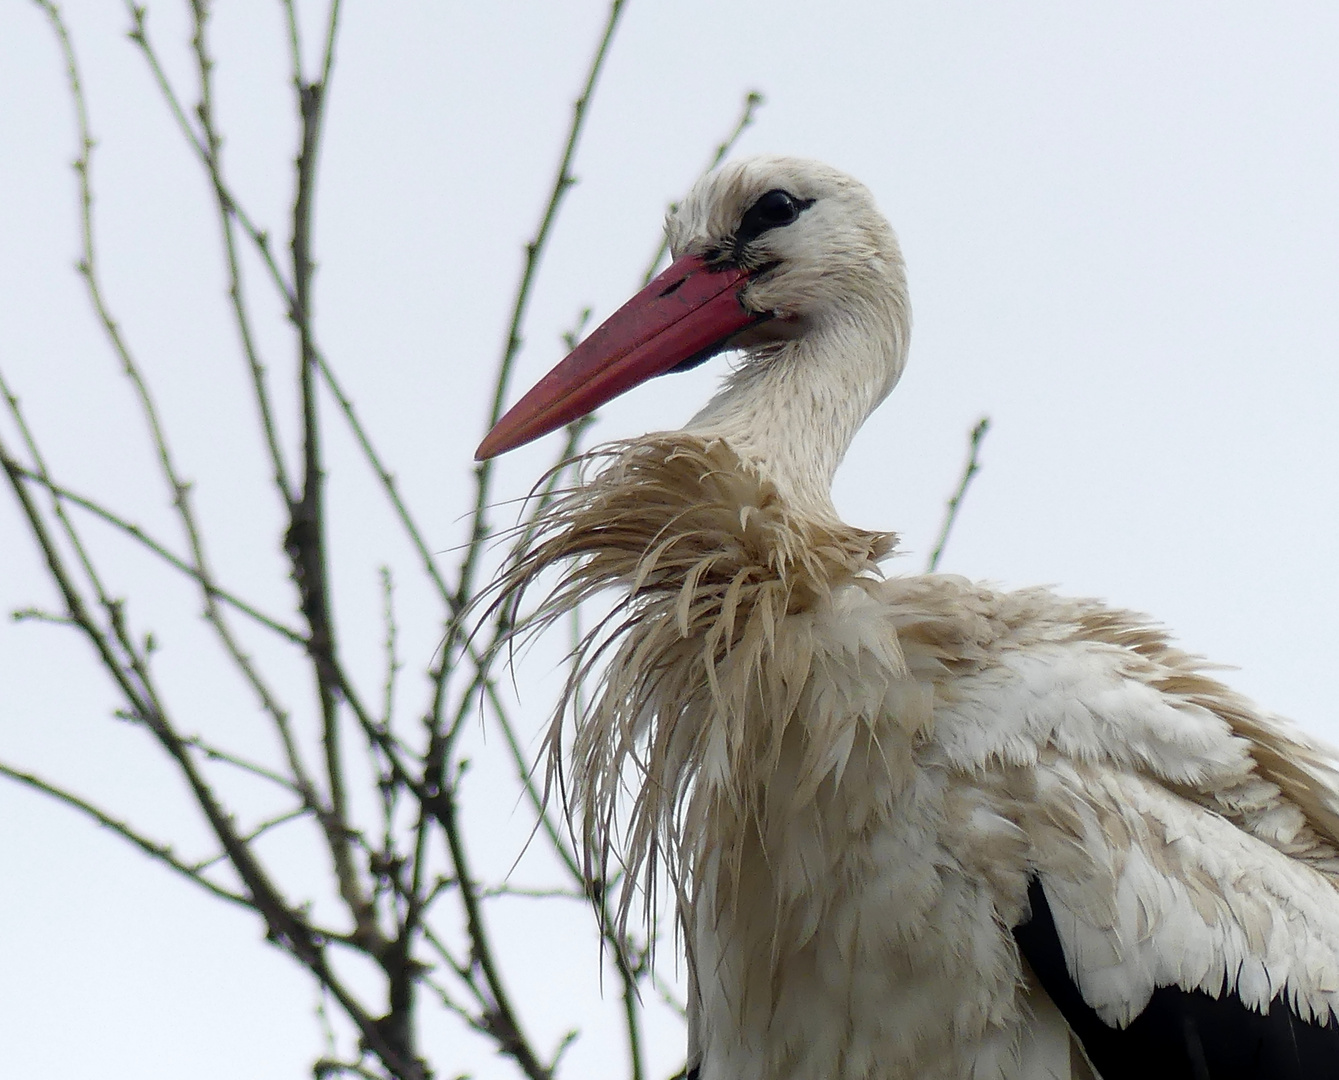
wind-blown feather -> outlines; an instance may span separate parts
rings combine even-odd
[[[760,785],[775,772],[785,729],[795,712],[813,660],[813,646],[785,620],[826,601],[840,585],[876,581],[877,561],[892,549],[895,537],[797,517],[778,496],[774,486],[747,467],[725,443],[676,434],[602,448],[586,456],[585,469],[595,477],[556,499],[501,584],[504,597],[520,595],[550,569],[564,568],[559,584],[528,623],[536,630],[607,587],[619,587],[623,595],[607,618],[582,640],[548,745],[552,768],[562,773],[570,765],[572,805],[579,807],[593,862],[604,867],[621,832],[618,861],[653,890],[655,866],[666,859],[680,885],[688,884],[678,838],[702,833],[711,803],[722,802],[744,818],[758,818]],[[596,699],[578,724],[570,763],[563,761],[562,719],[584,681],[598,679]],[[840,744],[853,734],[845,730],[818,760],[805,762],[797,799],[807,798],[822,777],[841,765]],[[612,828],[622,792],[629,782],[637,793],[624,831]],[[761,711],[771,718],[765,731],[748,722]],[[688,800],[694,780],[703,798]]]

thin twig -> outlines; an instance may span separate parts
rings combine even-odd
[[[80,152],[75,164],[79,185],[81,256],[78,267],[92,305],[136,395],[157,456],[158,463],[187,538],[196,579],[200,583],[205,607],[204,615],[244,679],[249,683],[276,727],[296,780],[309,793],[314,806],[318,803],[289,728],[288,715],[236,639],[218,604],[217,591],[205,554],[204,541],[189,498],[190,485],[182,479],[171,454],[159,412],[141,370],[108,307],[99,280],[93,224],[93,196],[90,171],[93,143],[84,92],[70,39],[57,9],[47,0],[37,0],[47,12],[59,37],[66,61],[69,87],[75,106]],[[144,46],[144,9],[130,6],[134,27],[130,35]],[[180,114],[180,104],[164,77],[161,81],[171,106]],[[46,469],[38,462],[40,474],[46,476]]]
[[[658,972],[652,970],[651,975],[652,985],[661,1001],[673,1011],[682,1019],[687,1020],[687,1009],[674,990]]]
[[[454,999],[447,990],[437,980],[425,975],[420,977],[421,983],[436,995],[443,1007],[454,1014],[471,1028],[485,1035],[491,1034],[485,1023],[478,1017]]]
[[[296,82],[300,85],[302,81],[302,72],[303,68],[301,50],[301,36],[296,8],[296,4],[291,0],[283,0],[287,33],[287,43],[289,50],[289,58],[290,70]]]
[[[208,760],[225,764],[281,787],[288,792],[302,798],[304,794],[299,785],[290,778],[258,763],[209,743],[199,736],[183,737],[183,745],[198,751]],[[307,811],[316,807],[306,806]]]
[[[0,444],[0,461],[13,482],[21,478],[36,476],[39,482],[50,491],[49,479],[45,459],[22,410],[18,399],[0,372],[0,391],[15,422],[24,445],[36,467],[35,472],[20,465],[4,446]],[[52,495],[52,512],[102,608],[110,618],[115,618],[116,601],[112,600],[86,546],[65,509],[62,501]],[[35,504],[25,502],[25,506],[32,506],[36,513]]]
[[[715,149],[704,172],[708,173],[718,167],[733,150],[744,133],[754,123],[757,110],[766,103],[765,95],[755,90],[746,93],[740,114],[735,125],[731,131]],[[648,264],[642,276],[642,286],[646,285],[653,279],[660,264],[669,250],[668,236],[664,235]],[[677,208],[677,204],[672,203],[669,208],[672,213]]]
[[[398,879],[400,859],[395,834],[395,821],[399,797],[404,789],[378,762],[379,751],[376,742],[369,742],[369,752],[377,772],[376,780],[382,813],[382,829],[381,850],[375,854],[378,863],[386,869],[385,880]],[[382,566],[379,572],[383,597],[385,672],[380,726],[389,732],[392,725],[397,676],[403,665],[397,654],[398,629],[394,609],[394,583],[390,566]],[[412,932],[407,937],[402,926],[396,940],[405,942],[401,964],[405,977],[409,978],[408,945]],[[410,906],[415,905],[420,885],[420,865],[416,863]],[[379,878],[374,888],[374,898],[379,897],[384,880]]]
[[[459,614],[458,596],[449,588],[438,566],[436,559],[399,491],[396,478],[389,470],[373,444],[369,434],[359,418],[351,398],[346,394],[326,359],[318,353],[318,363],[322,379],[338,405],[359,447],[382,487],[422,564],[425,571],[453,618]]]
[[[596,87],[624,6],[624,0],[612,0],[603,31],[590,64],[582,91],[574,103],[567,139],[545,209],[535,236],[526,244],[524,266],[512,305],[511,314],[495,381],[487,428],[491,429],[501,416],[515,363],[523,344],[522,331],[539,264],[564,197],[577,180],[571,170],[587,115],[587,107]],[[489,532],[486,515],[491,489],[493,463],[490,459],[475,466],[475,492],[471,536],[460,569],[456,592],[458,608],[462,609],[472,596],[474,574]],[[452,651],[459,634],[458,629],[447,644],[447,652]]]
[[[188,117],[186,109],[167,76],[148,34],[147,25],[147,9],[131,0],[122,0],[133,22],[128,36],[142,51],[152,74],[172,114],[193,152],[210,173],[212,182],[220,188],[227,201],[228,211],[242,228],[256,249],[275,286],[284,298],[287,308],[294,304],[294,287],[285,276],[271,245],[268,231],[259,227],[244,209],[234,193],[214,168],[218,159],[210,157],[208,135],[197,132]]]
[[[307,816],[312,812],[306,807],[299,807],[266,820],[241,837],[243,843],[250,844],[271,830],[289,822]],[[227,853],[221,853],[211,858],[195,864],[190,869],[201,872],[228,859]]]
[[[223,887],[205,877],[202,872],[209,864],[188,864],[177,855],[170,846],[151,839],[124,822],[77,795],[35,775],[0,762],[0,775],[23,785],[67,806],[128,842],[145,854],[219,898],[249,909],[254,908],[251,899]]]
[[[585,892],[561,888],[522,887],[504,884],[478,890],[479,899],[517,898],[542,900],[559,899],[567,899],[585,902],[588,898]]]
[[[306,639],[299,631],[262,612],[258,608],[215,583],[203,578],[197,569],[151,536],[141,527],[92,499],[55,482],[48,476],[13,462],[14,469],[22,477],[41,486],[55,498],[84,510],[131,538],[165,562],[209,591],[217,598],[258,624],[274,632],[294,644],[305,647]],[[4,388],[3,376],[0,376],[0,388]],[[6,397],[10,396],[5,388]]]
[[[522,789],[537,818],[539,828],[550,842],[552,848],[574,881],[585,890],[586,878],[564,832],[550,817],[544,796],[533,777],[531,760],[526,756],[515,727],[505,709],[495,686],[490,679],[485,686],[485,692],[492,707],[495,721],[502,734]]]
[[[213,187],[228,275],[228,295],[239,337],[251,376],[253,395],[270,458],[274,483],[286,507],[292,501],[293,495],[283,454],[279,444],[278,431],[268,386],[265,366],[259,354],[246,301],[234,228],[238,217],[232,195],[223,177],[222,140],[216,127],[213,100],[213,78],[214,62],[209,52],[206,29],[209,12],[207,0],[190,0],[195,24],[192,42],[197,61],[200,94],[196,112],[201,131],[195,142]],[[158,68],[145,34],[142,16],[138,23],[138,43]],[[166,77],[160,77],[160,86],[166,86]]]
[[[548,1070],[551,1074],[556,1072],[563,1057],[570,1048],[574,1045],[580,1034],[578,1030],[573,1029],[565,1033],[550,1059]]]
[[[248,846],[237,833],[231,817],[202,776],[191,757],[191,749],[178,733],[163,707],[143,660],[130,638],[118,608],[112,607],[112,631],[107,634],[92,620],[39,511],[33,503],[22,479],[8,466],[11,459],[0,446],[0,462],[72,619],[94,647],[103,665],[125,697],[132,715],[145,725],[176,764],[214,834],[246,888],[246,903],[265,920],[269,938],[301,963],[334,995],[369,1047],[394,1071],[408,1080],[420,1080],[425,1075],[419,1064],[390,1043],[378,1023],[328,967],[324,951],[325,935],[317,931],[288,904]]]
[[[989,417],[982,417],[972,429],[969,436],[969,451],[966,463],[955,492],[948,502],[945,517],[937,541],[926,567],[926,573],[934,573],[937,569],[968,488],[972,480],[980,469],[978,457],[981,444],[990,427]]]
[[[470,970],[466,964],[456,958],[430,925],[425,924],[422,931],[423,939],[431,949],[453,973],[462,981],[475,997],[479,1005],[485,1005],[487,1000],[471,980]]]
[[[382,593],[383,608],[385,672],[381,718],[382,725],[389,729],[393,714],[396,682],[398,674],[403,667],[397,652],[398,631],[394,609],[394,580],[390,566],[384,565],[378,570]]]
[[[47,611],[33,607],[17,608],[11,613],[11,617],[14,622],[35,622],[53,625],[78,628],[76,624],[69,616]]]
[[[293,299],[288,314],[298,339],[298,379],[302,419],[302,493],[289,504],[290,523],[284,541],[299,592],[300,606],[309,629],[308,642],[320,706],[322,737],[329,807],[321,822],[335,867],[339,890],[359,933],[373,949],[385,947],[374,910],[353,862],[339,714],[340,685],[347,681],[337,670],[337,647],[331,602],[324,507],[325,477],[317,398],[318,361],[313,337],[313,284],[315,267],[313,249],[314,201],[327,91],[326,70],[318,80],[307,82],[301,67],[301,45],[294,3],[285,2],[291,49],[291,75],[300,122],[299,150],[296,159],[289,248],[292,260]],[[338,10],[332,12],[328,50],[332,50]]]
[[[387,1080],[386,1074],[373,1071],[360,1064],[340,1061],[329,1058],[321,1058],[313,1063],[312,1069],[314,1080],[327,1080],[343,1075],[357,1076],[366,1080]]]
[[[341,0],[331,0],[327,15],[326,33],[322,53],[320,82],[328,89],[334,62],[334,54],[338,33],[341,10]]]
[[[523,1030],[494,958],[479,901],[478,888],[472,875],[458,821],[456,791],[453,785],[449,785],[429,800],[427,807],[444,830],[462,899],[472,951],[472,961],[480,970],[487,985],[491,1002],[485,1017],[490,1031],[504,1053],[512,1057],[530,1080],[551,1080],[551,1073],[536,1057]]]
[[[315,1007],[315,1012],[318,1024],[321,1029],[326,1052],[325,1057],[331,1059],[335,1058],[337,1051],[336,1037],[326,1003],[327,993],[323,986],[318,986]]]

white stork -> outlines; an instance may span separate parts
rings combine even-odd
[[[693,978],[688,1075],[704,1080],[1030,1080],[1045,1078],[1244,1080],[1339,1077],[1339,780],[1332,753],[1219,683],[1139,615],[1037,589],[1006,593],[947,575],[884,577],[878,567],[896,538],[843,524],[830,501],[830,481],[857,429],[897,382],[907,353],[910,308],[896,238],[863,185],[818,162],[765,156],[729,165],[700,181],[667,223],[675,261],[547,376],[484,439],[481,460],[541,436],[652,376],[690,366],[728,348],[743,354],[721,390],[685,428],[609,446],[590,455],[585,481],[557,501],[501,586],[510,597],[556,565],[563,574],[539,621],[610,585],[623,589],[616,610],[587,642],[578,679],[597,684],[568,745],[557,719],[549,742],[596,870],[612,856],[644,883],[669,869]]]

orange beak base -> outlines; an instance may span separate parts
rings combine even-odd
[[[740,268],[712,269],[699,256],[685,256],[677,260],[611,316],[513,406],[484,439],[474,456],[481,461],[521,446],[583,416],[640,383],[720,348],[731,336],[769,316],[745,310],[739,295],[749,274]]]

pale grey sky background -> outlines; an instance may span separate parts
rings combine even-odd
[[[1339,740],[1331,683],[1338,659],[1339,447],[1339,8],[1330,2],[832,3],[631,0],[575,169],[580,176],[541,272],[517,393],[560,356],[559,334],[588,303],[602,318],[633,289],[668,201],[682,193],[755,87],[769,100],[740,149],[821,157],[866,181],[903,239],[915,313],[911,363],[901,386],[864,429],[837,482],[837,504],[853,523],[901,530],[909,554],[889,571],[920,569],[964,455],[966,430],[985,412],[995,424],[944,569],[1009,585],[1044,584],[1152,613],[1194,651],[1236,668],[1229,682],[1326,739]],[[603,3],[371,4],[349,1],[335,78],[318,213],[320,335],[441,550],[460,542],[469,468],[523,242],[535,226]],[[224,910],[60,808],[0,783],[0,1075],[281,1079],[302,1075],[319,1046],[307,983],[262,942],[254,919]],[[278,506],[244,501],[262,461],[232,452],[231,432],[250,424],[203,179],[185,155],[132,45],[121,5],[80,0],[67,7],[90,93],[104,278],[125,329],[156,378],[225,572],[245,585],[281,580]],[[74,128],[55,42],[35,4],[0,6],[0,360],[70,484],[106,493],[135,518],[175,536],[161,487],[133,480],[148,451],[140,432],[113,422],[128,398],[75,278]],[[50,774],[135,816],[182,812],[138,735],[106,718],[116,699],[82,641],[62,629],[0,625],[0,757]],[[292,114],[267,106],[284,82],[278,4],[235,0],[218,6],[216,52],[229,165],[255,216],[283,228]],[[395,542],[347,445],[332,446],[342,627],[374,657],[380,630],[375,568]],[[541,1025],[560,1035],[572,998],[598,992],[591,944],[535,924],[534,910],[510,914]],[[139,617],[164,631],[175,691],[228,721],[221,673],[189,661],[196,601],[186,592],[146,600]],[[723,368],[660,380],[606,409],[599,436],[625,435],[686,420]],[[10,499],[0,499],[0,607],[55,603]],[[443,1074],[514,1075],[479,1043],[457,1055],[444,1028],[428,1047]],[[593,1025],[571,1054],[565,1076],[615,1075],[612,1030]],[[150,25],[180,77],[189,76],[184,15],[170,4],[150,6]],[[506,459],[499,493],[524,493],[551,447]],[[541,714],[551,661],[538,651],[518,678],[527,708]],[[525,839],[520,810],[496,824],[493,859],[505,872]],[[406,637],[425,656],[435,631],[404,586]],[[669,1025],[655,1038],[653,1076],[678,1067],[678,1036]],[[147,577],[143,561],[126,554],[118,578],[128,593]],[[292,356],[281,320],[264,341],[277,367]]]

